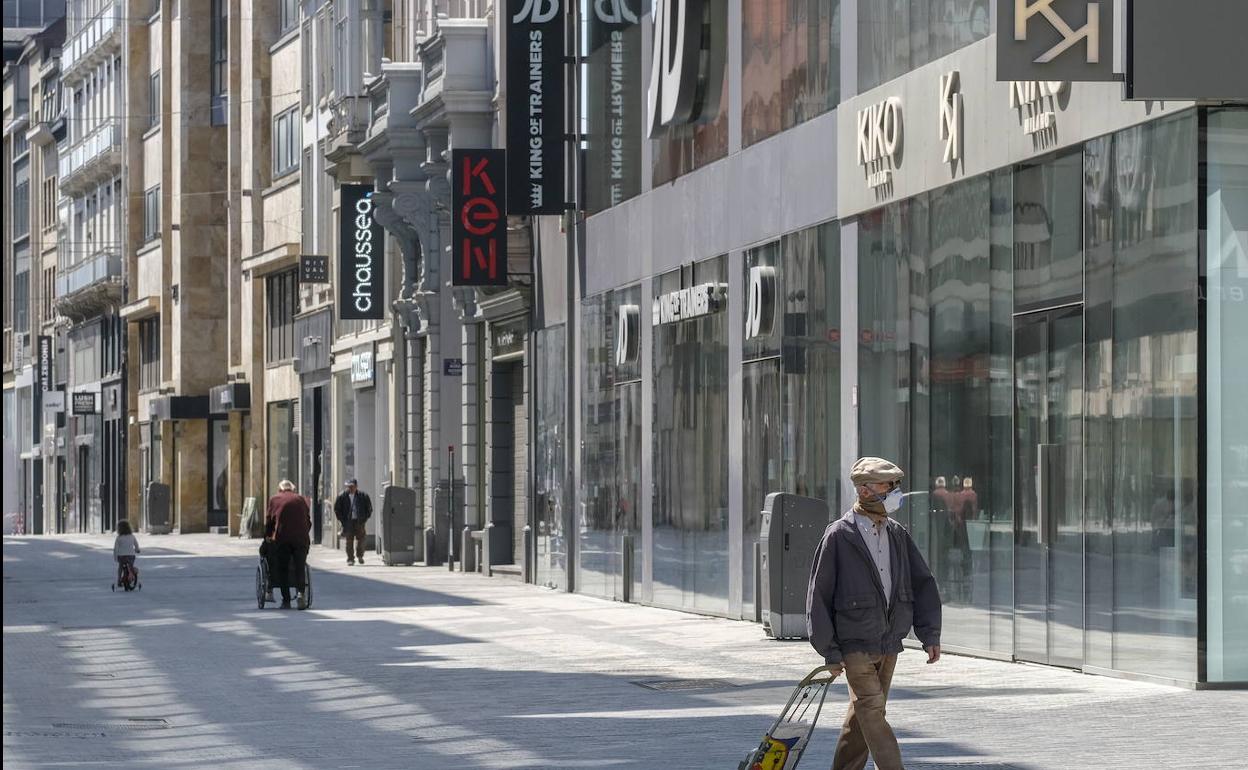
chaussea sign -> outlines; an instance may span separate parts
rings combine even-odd
[[[384,316],[384,265],[383,232],[374,215],[373,187],[368,185],[342,185],[341,190],[340,218],[339,285],[339,316],[344,320],[381,320]]]
[[[507,0],[507,156],[508,170],[507,207],[512,214],[562,214],[564,210],[564,133],[565,52],[564,48],[565,0]]]

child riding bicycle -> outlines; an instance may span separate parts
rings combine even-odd
[[[134,565],[137,556],[141,551],[137,540],[128,521],[123,519],[117,522],[117,536],[114,543],[113,551],[114,557],[118,565],[118,577],[117,584],[123,586],[137,582],[138,572]],[[125,580],[128,572],[130,576],[130,581]]]

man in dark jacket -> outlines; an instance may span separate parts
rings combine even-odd
[[[266,538],[269,542],[267,551],[270,567],[271,583],[279,587],[282,595],[282,608],[291,608],[290,588],[298,589],[298,609],[306,609],[307,603],[303,587],[307,556],[310,546],[311,517],[306,499],[296,493],[294,484],[288,480],[282,480],[278,486],[279,492],[269,499],[266,510],[265,524]]]
[[[353,478],[347,481],[344,492],[339,495],[334,504],[335,515],[342,528],[342,535],[345,539],[346,552],[348,565],[353,565],[358,557],[359,564],[364,565],[364,556],[366,536],[366,522],[372,513],[371,500],[367,494],[359,490],[357,480]]]
[[[935,579],[906,529],[888,516],[900,507],[902,470],[887,460],[867,456],[855,462],[850,475],[859,496],[851,511],[829,525],[815,554],[807,601],[807,628],[811,643],[828,664],[841,667],[850,689],[850,706],[837,747],[832,770],[862,770],[870,754],[879,770],[902,770],[902,760],[897,740],[884,714],[895,661],[912,626],[928,655],[928,664],[940,658],[941,600]]]

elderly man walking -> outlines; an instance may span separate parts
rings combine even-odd
[[[363,566],[366,538],[366,522],[373,512],[371,500],[368,495],[359,489],[357,480],[353,478],[346,482],[345,489],[336,500],[334,506],[335,515],[342,528],[342,535],[345,540],[346,553],[348,565],[354,565],[357,559]]]
[[[307,597],[304,590],[307,558],[310,547],[311,521],[309,507],[305,499],[297,494],[295,485],[290,480],[282,480],[278,486],[278,493],[269,499],[266,511],[266,537],[272,582],[280,588],[282,599],[281,608],[291,608],[290,589],[295,588],[298,594],[298,609],[307,609]]]
[[[850,705],[836,749],[833,770],[862,770],[871,756],[878,770],[901,770],[903,766],[898,742],[886,718],[886,703],[897,656],[903,649],[902,641],[912,627],[928,655],[929,665],[940,658],[941,601],[936,581],[906,528],[890,517],[902,504],[901,481],[905,473],[890,461],[864,456],[853,465],[850,476],[858,495],[852,510],[829,525],[815,554],[807,600],[807,628],[812,645],[829,665],[840,665],[850,689]]]

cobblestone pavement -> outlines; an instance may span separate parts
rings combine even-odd
[[[308,611],[256,610],[254,598],[255,541],[177,535],[141,538],[142,591],[112,593],[111,537],[4,538],[3,650],[4,767],[333,768],[734,768],[784,702],[794,681],[817,663],[807,644],[767,641],[757,625],[615,603],[435,568],[347,567],[340,552],[313,547],[315,605]],[[889,713],[912,770],[939,768],[1245,768],[1248,730],[1248,692],[1197,692],[1029,666],[950,656],[930,667],[916,651],[899,661]],[[828,768],[846,693],[839,681],[803,768]],[[662,691],[639,686],[638,680],[723,679],[718,688]]]

